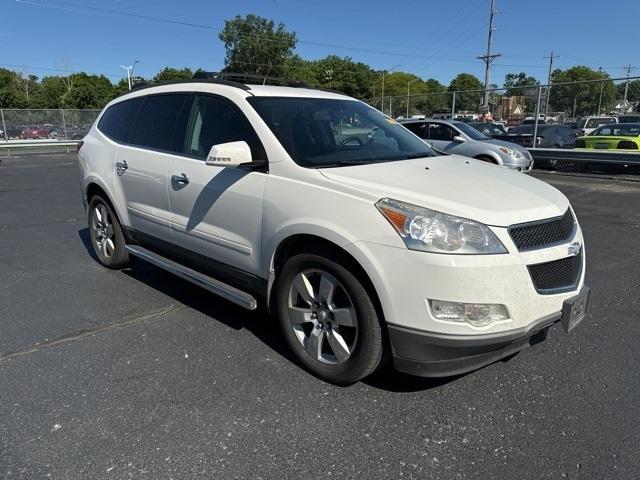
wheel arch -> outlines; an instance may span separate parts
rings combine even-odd
[[[475,154],[473,158],[484,161],[488,160],[498,165],[503,165],[503,161],[497,153],[490,151],[483,151],[483,152],[476,155]]]
[[[107,187],[98,177],[91,176],[86,179],[83,193],[87,208],[93,196],[99,193],[107,201],[115,214],[116,214],[121,225],[127,225],[128,218],[120,211],[119,206],[114,196],[109,193],[109,189]]]
[[[384,314],[378,291],[372,276],[358,259],[352,254],[354,249],[345,250],[346,245],[341,245],[332,239],[317,234],[305,233],[295,233],[284,238],[279,242],[271,257],[270,271],[267,289],[267,307],[270,312],[274,312],[275,302],[276,285],[279,278],[279,273],[288,258],[298,253],[307,253],[325,255],[329,252],[337,256],[343,266],[347,266],[350,270],[361,282],[370,295],[380,319],[384,319]]]

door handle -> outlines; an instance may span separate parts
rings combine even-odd
[[[171,179],[173,183],[175,183],[179,185],[187,185],[189,182],[189,180],[185,173],[182,173],[178,175],[172,175]]]
[[[120,176],[128,169],[128,165],[126,161],[124,160],[122,161],[120,161],[116,162],[116,171],[118,176]]]

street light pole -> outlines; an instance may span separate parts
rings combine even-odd
[[[134,61],[133,65],[129,66],[121,65],[121,69],[122,67],[127,73],[128,89],[132,91],[132,75],[135,65],[140,62],[137,60],[135,61]]]
[[[418,79],[412,79],[407,82],[407,97],[406,114],[406,118],[409,118],[409,112],[410,94],[410,87],[411,83],[415,82]]]
[[[383,114],[384,112],[384,94],[385,76],[386,70],[382,70],[382,76],[381,97],[381,110]],[[396,65],[387,71],[390,73],[397,68],[401,66],[399,65],[400,64]]]

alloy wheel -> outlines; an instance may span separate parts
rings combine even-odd
[[[293,279],[288,296],[288,316],[290,324],[296,337],[309,355],[316,360],[328,364],[338,364],[347,361],[353,353],[358,339],[358,326],[356,310],[347,290],[334,276],[324,270],[316,269],[309,269],[298,273]]]
[[[97,249],[104,258],[109,258],[114,254],[115,250],[114,230],[111,218],[105,205],[99,202],[94,208],[92,222],[92,227],[94,239]]]

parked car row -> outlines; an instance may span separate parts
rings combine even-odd
[[[6,136],[4,131],[0,129],[0,139],[20,139],[24,140],[33,139],[58,139],[81,140],[90,130],[92,124],[76,125],[69,125],[66,129],[60,125],[46,125],[7,125],[6,130]]]
[[[640,115],[585,117],[579,122],[568,122],[563,124],[538,122],[537,129],[533,122],[524,121],[522,125],[510,128],[507,132],[501,124],[490,122],[471,122],[465,124],[474,128],[484,135],[493,139],[511,142],[527,148],[581,148],[640,150],[640,144],[638,140],[638,126],[640,126]],[[631,120],[637,120],[633,124]]]

